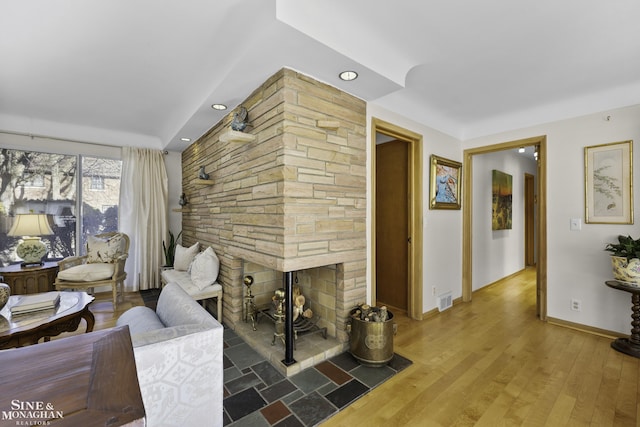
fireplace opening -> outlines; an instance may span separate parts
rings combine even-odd
[[[347,350],[346,333],[340,334],[340,330],[345,331],[344,323],[346,319],[339,315],[336,310],[338,289],[337,278],[340,265],[321,266],[293,272],[280,272],[245,260],[243,264],[242,299],[235,299],[242,305],[240,321],[235,323],[235,332],[241,337],[256,351],[271,361],[287,377]],[[287,348],[286,299],[287,279],[291,280],[293,336],[290,344],[292,348]]]

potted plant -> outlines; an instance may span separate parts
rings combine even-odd
[[[630,236],[618,235],[618,243],[608,243],[604,250],[612,253],[611,258],[614,278],[619,281],[632,284],[636,286],[640,286],[640,239],[634,239]]]
[[[175,237],[171,230],[169,233],[170,239],[167,245],[163,239],[163,248],[165,259],[165,267],[173,267],[175,258],[175,253],[177,241],[180,238],[182,231]]]

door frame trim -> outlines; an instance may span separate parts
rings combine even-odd
[[[372,117],[371,122],[371,169],[369,173],[371,180],[371,198],[372,202],[371,223],[371,236],[370,255],[372,270],[371,279],[372,305],[376,304],[376,217],[375,213],[376,199],[376,163],[375,156],[376,134],[380,133],[409,143],[409,163],[408,167],[409,183],[409,214],[408,223],[411,242],[409,247],[408,268],[409,287],[408,292],[408,317],[417,320],[422,320],[423,314],[423,288],[422,283],[423,279],[422,264],[423,242],[422,224],[423,210],[422,153],[423,139],[421,135],[380,119]]]
[[[512,149],[524,146],[538,146],[537,181],[537,215],[536,222],[538,242],[538,256],[536,268],[537,272],[537,310],[540,320],[546,320],[547,316],[547,249],[546,180],[547,173],[546,158],[546,135],[543,135],[524,139],[464,150],[463,157],[463,232],[462,269],[462,298],[465,303],[472,300],[472,235],[473,206],[472,201],[473,188],[472,183],[473,155],[483,154]]]

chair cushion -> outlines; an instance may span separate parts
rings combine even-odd
[[[91,235],[87,237],[87,263],[114,263],[124,250],[125,241],[123,235],[119,233],[107,238],[101,238]]]
[[[219,271],[219,259],[212,248],[208,247],[206,250],[198,254],[193,261],[190,270],[190,278],[194,285],[200,290],[202,290],[206,287],[211,285],[216,282]]]
[[[60,279],[68,281],[82,282],[86,282],[110,279],[113,275],[115,270],[115,265],[107,263],[95,263],[91,264],[85,264],[76,266],[60,271],[57,276]]]
[[[217,282],[201,290],[194,285],[188,272],[184,271],[178,271],[174,269],[167,270],[163,270],[161,274],[163,279],[166,284],[174,283],[178,285],[195,300],[199,300],[211,298],[217,296],[222,290],[222,286]]]
[[[179,244],[177,244],[175,252],[174,263],[174,270],[185,271],[188,269],[199,250],[199,242],[197,242],[189,248],[184,247]]]

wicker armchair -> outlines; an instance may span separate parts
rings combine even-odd
[[[89,237],[87,243],[87,255],[68,257],[58,262],[59,271],[54,284],[56,290],[70,289],[75,290],[85,290],[93,294],[93,288],[101,286],[111,286],[113,295],[113,304],[114,312],[117,308],[118,294],[124,296],[124,281],[126,277],[125,266],[130,243],[129,238],[126,234],[118,232],[109,232]]]

